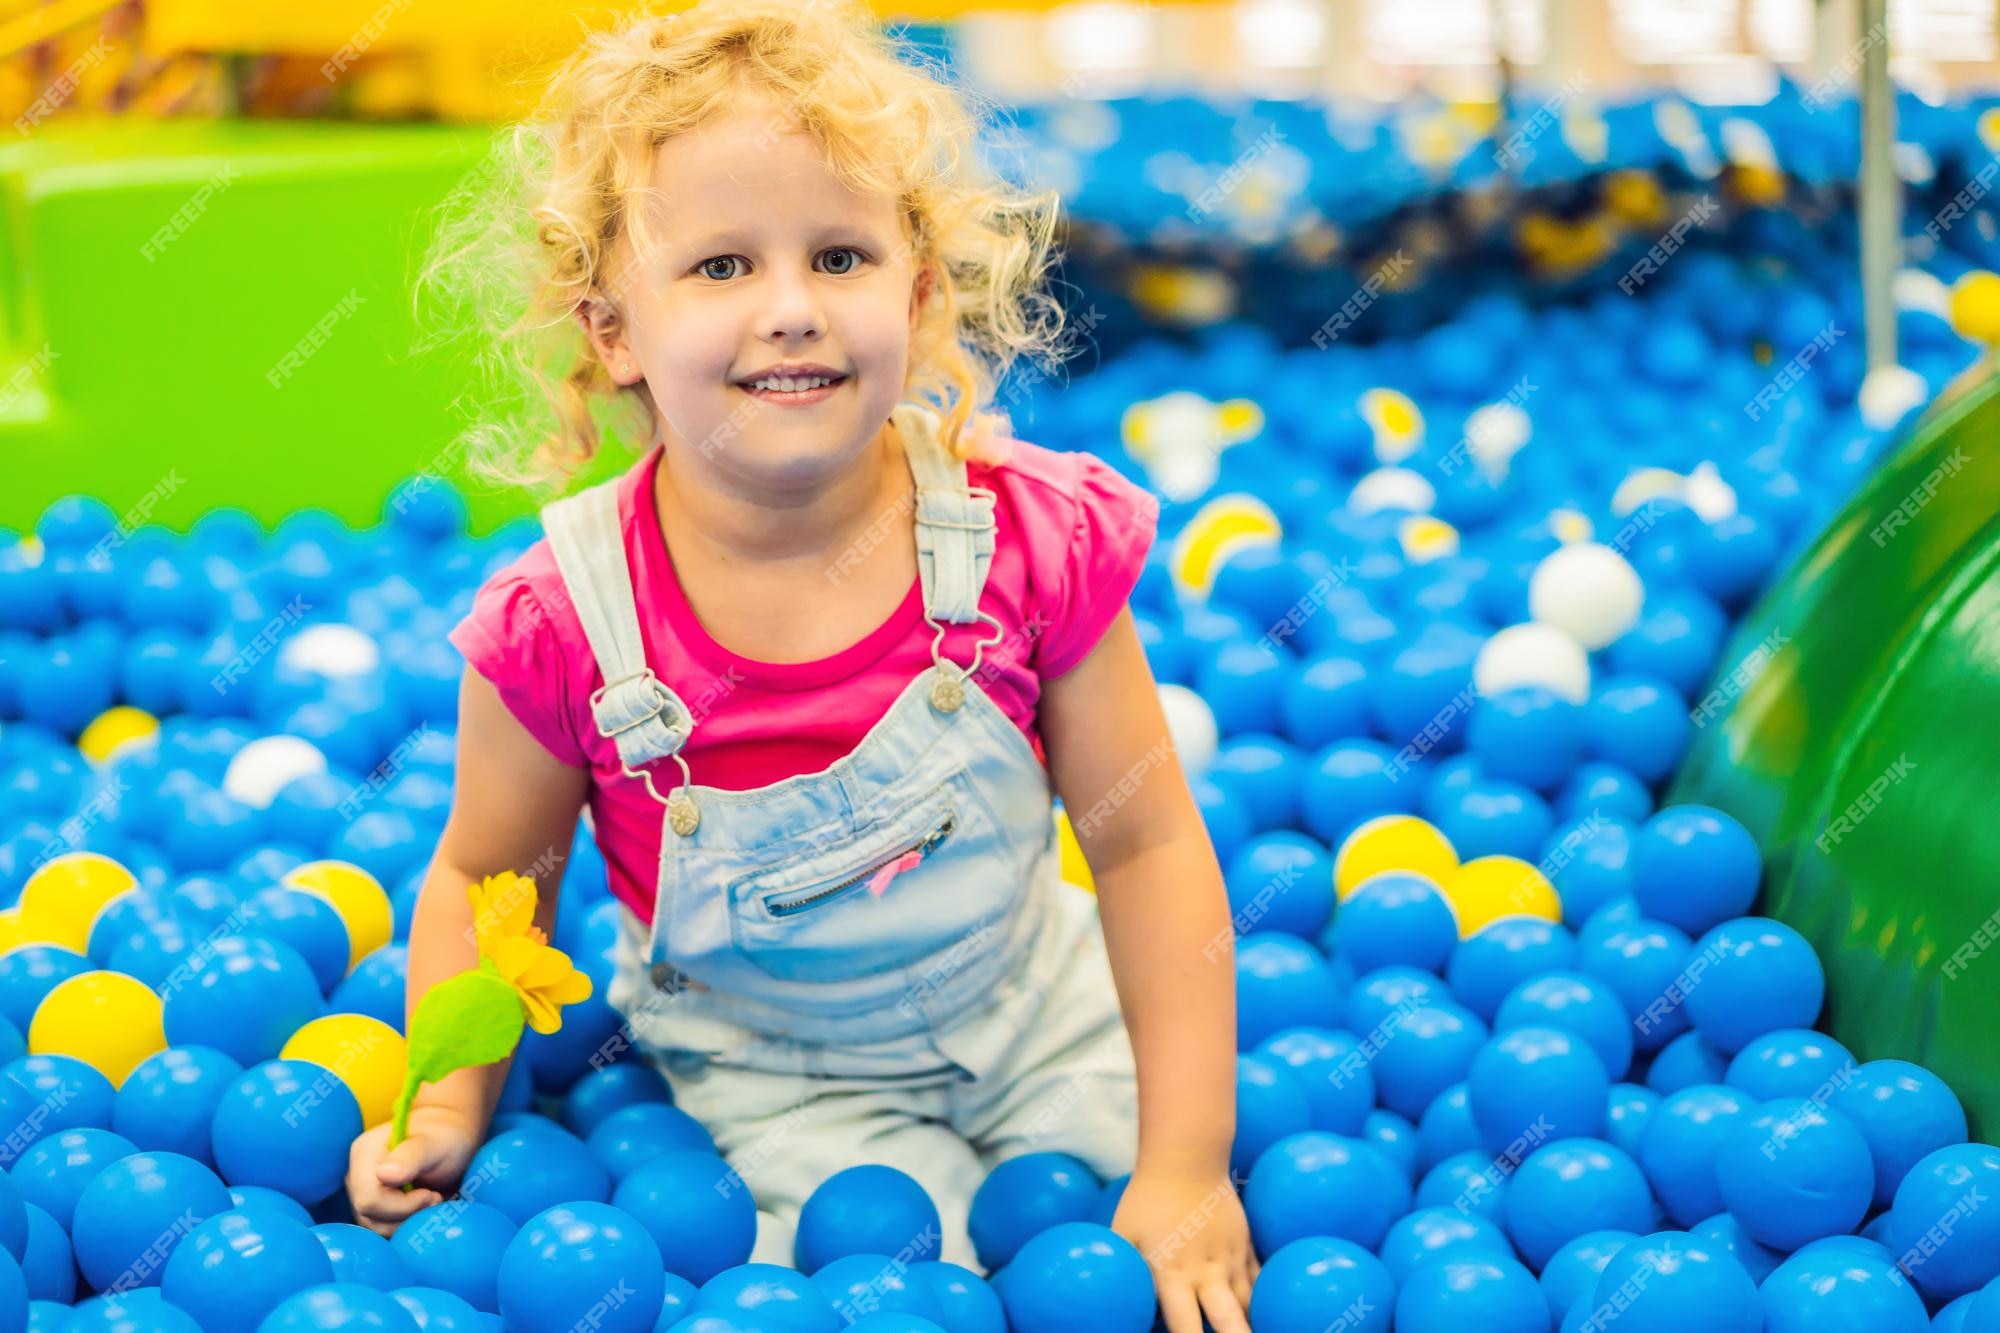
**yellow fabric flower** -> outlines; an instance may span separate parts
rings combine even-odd
[[[469,886],[468,893],[471,904],[478,951],[481,955],[492,956],[499,941],[511,938],[527,939],[545,945],[547,937],[533,924],[537,903],[537,889],[534,879],[506,871]]]
[[[535,1032],[548,1035],[561,1028],[561,1007],[588,999],[593,989],[590,977],[575,970],[566,954],[537,940],[514,934],[498,938],[488,955],[501,977],[515,989],[523,1005],[529,1025]]]

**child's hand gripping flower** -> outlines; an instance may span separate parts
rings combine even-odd
[[[534,879],[504,872],[469,887],[480,965],[429,988],[420,999],[410,1022],[407,1075],[390,1122],[356,1141],[351,1157],[355,1212],[362,1224],[386,1234],[415,1211],[441,1201],[456,1186],[478,1144],[481,1127],[455,1108],[414,1105],[418,1089],[459,1069],[500,1062],[514,1053],[524,1026],[546,1035],[560,1029],[562,1007],[589,998],[593,985],[533,924],[537,896]]]

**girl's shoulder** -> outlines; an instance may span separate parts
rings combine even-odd
[[[968,460],[968,483],[994,491],[1002,541],[1016,546],[1026,580],[1030,613],[1041,628],[1035,666],[1044,678],[1062,675],[1085,657],[1126,604],[1155,541],[1160,507],[1158,498],[1094,453],[1050,449],[1020,440],[997,440],[987,456]]]

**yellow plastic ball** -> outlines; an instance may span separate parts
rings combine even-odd
[[[1335,858],[1334,881],[1338,900],[1345,901],[1366,879],[1385,871],[1411,871],[1442,885],[1459,867],[1458,855],[1443,834],[1429,822],[1412,815],[1387,815],[1371,819],[1355,829],[1342,844]]]
[[[138,886],[132,873],[115,859],[94,852],[72,852],[56,857],[34,872],[25,883],[18,904],[21,921],[28,939],[57,943],[78,953],[86,952],[91,930],[104,908],[114,899]]]
[[[127,705],[119,705],[106,710],[87,725],[77,741],[77,749],[94,763],[103,764],[127,746],[156,742],[160,728],[159,719],[144,710]]]
[[[346,926],[350,942],[350,969],[376,950],[391,942],[393,935],[393,913],[388,895],[378,881],[358,866],[337,860],[325,860],[299,865],[283,877],[282,883],[287,887],[317,896],[331,904]]]
[[[281,1059],[311,1062],[329,1071],[351,1090],[360,1106],[365,1129],[389,1121],[405,1077],[407,1052],[405,1038],[389,1025],[371,1016],[346,1013],[325,1016],[301,1026],[281,1049]]]
[[[167,1047],[161,997],[141,981],[124,973],[92,970],[69,978],[52,989],[34,1012],[27,1036],[29,1053],[70,1056],[92,1066],[118,1087],[139,1063]]]
[[[1951,289],[1950,315],[1953,327],[1965,339],[1990,345],[2000,345],[2000,275],[1990,271],[1975,271],[1962,276]]]
[[[1516,857],[1496,855],[1477,858],[1464,864],[1443,883],[1445,897],[1456,915],[1461,939],[1468,939],[1497,920],[1519,917],[1530,917],[1560,923],[1562,915],[1559,896],[1547,876],[1537,867]]]
[[[1058,808],[1054,813],[1058,840],[1061,878],[1094,894],[1095,890],[1094,880],[1066,810]]]

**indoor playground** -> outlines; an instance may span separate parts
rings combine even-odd
[[[1019,440],[1095,455],[1159,499],[1158,535],[1130,603],[1174,744],[1226,883],[1238,1038],[1231,1179],[1260,1264],[1247,1314],[1258,1333],[2000,1333],[2000,5],[1971,0],[878,0],[903,47],[997,107],[980,145],[992,172],[1061,197],[1058,295],[1077,343],[1060,371],[1010,374],[993,398]],[[608,999],[621,913],[588,822],[567,850],[554,930],[479,940],[481,964],[410,1001],[408,933],[454,792],[462,656],[446,639],[482,583],[541,538],[537,503],[471,473],[454,424],[482,382],[426,333],[411,287],[437,209],[490,171],[497,130],[532,110],[541,77],[623,7],[557,0],[0,0],[0,556],[0,1333],[1144,1333],[1165,1326],[1147,1256],[1110,1225],[1124,1187],[1063,1152],[1025,1151],[994,1166],[970,1204],[977,1268],[924,1256],[939,1211],[909,1175],[860,1160],[824,1179],[787,1237],[759,1235],[755,1191],[649,1061]],[[345,1187],[351,1142],[382,1125],[397,1139],[419,1085],[512,1056],[496,1114],[456,1193],[386,1236],[358,1224]],[[1091,892],[1076,802],[1054,811],[1064,879]],[[629,468],[641,440],[607,446],[576,487]],[[534,906],[535,866],[484,890]]]

